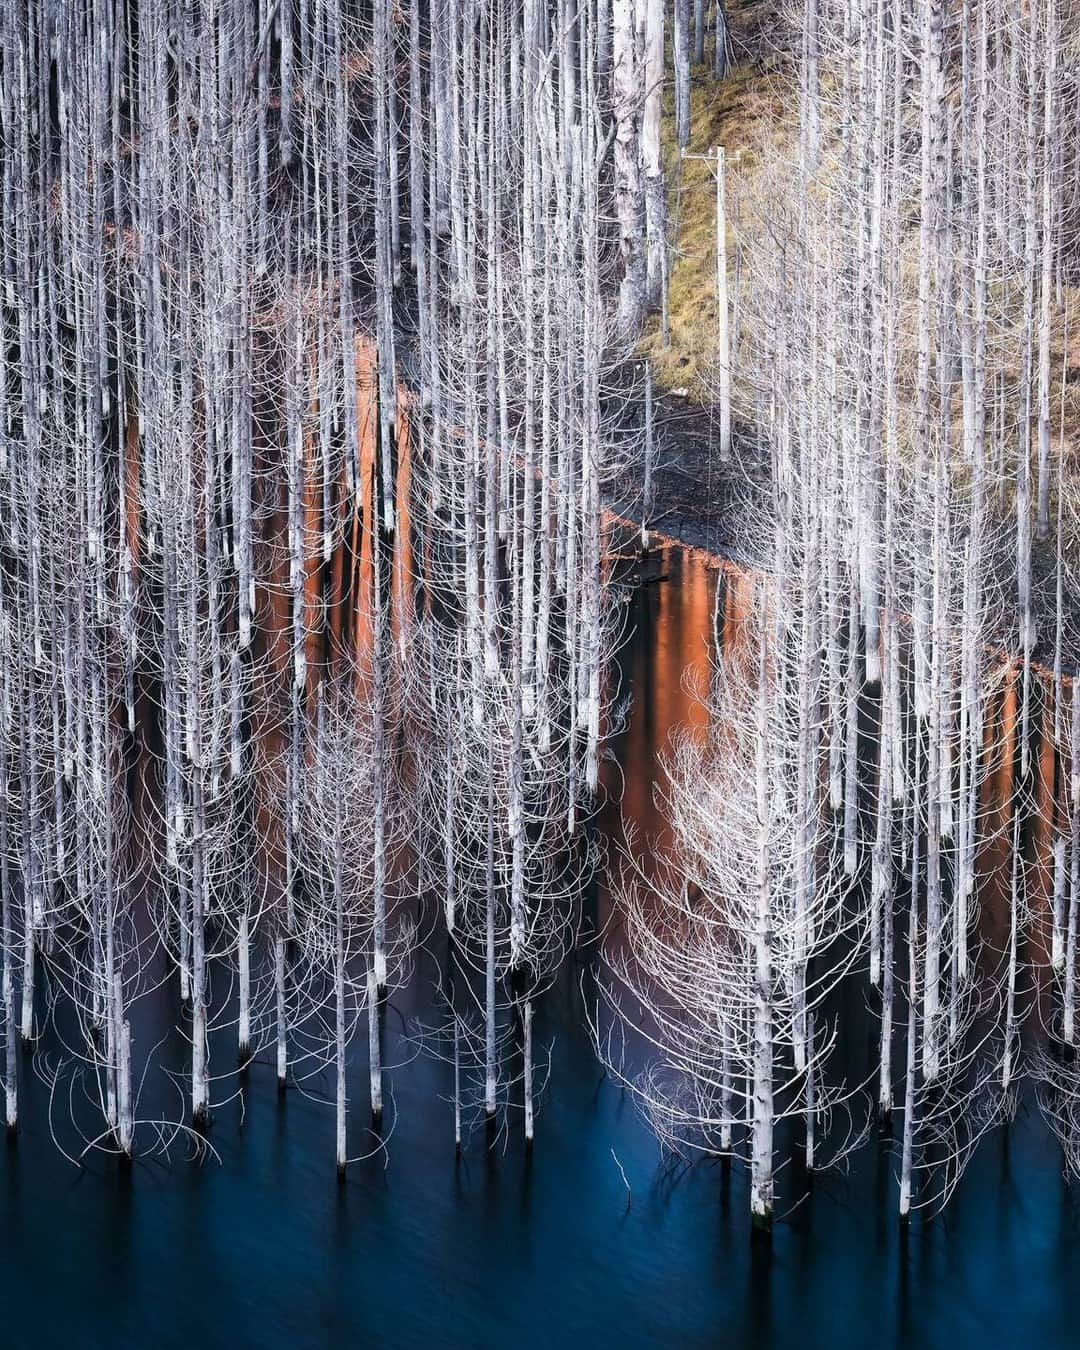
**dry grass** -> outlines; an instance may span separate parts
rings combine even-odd
[[[734,224],[761,190],[762,150],[769,148],[782,153],[790,145],[794,157],[792,99],[798,93],[793,74],[780,65],[760,31],[761,14],[774,8],[761,2],[730,4],[729,13],[739,64],[731,67],[725,80],[717,83],[709,65],[692,70],[690,156],[711,153],[718,144],[726,149],[727,175],[729,286],[746,279],[737,254]],[[667,90],[662,136],[668,183],[668,209],[673,249],[669,287],[669,345],[664,345],[660,315],[652,316],[639,349],[651,359],[657,385],[665,390],[685,389],[692,401],[709,402],[711,368],[715,360],[717,319],[715,295],[716,237],[715,177],[712,165],[695,159],[680,159],[675,137],[673,89]]]
[[[767,35],[760,42],[743,41],[739,63],[721,84],[704,68],[692,72],[690,154],[701,156],[722,144],[727,155],[728,279],[734,324],[734,414],[744,424],[753,424],[774,378],[795,401],[802,395],[785,372],[769,373],[776,346],[773,322],[781,292],[777,262],[787,243],[795,242],[816,265],[824,286],[835,278],[846,318],[854,301],[834,263],[848,254],[838,232],[849,227],[842,207],[849,180],[840,131],[839,94],[828,72],[823,71],[821,158],[809,185],[798,178],[798,75],[791,62],[777,58]],[[712,165],[697,159],[680,160],[674,133],[673,91],[668,91],[663,130],[672,252],[669,291],[669,343],[663,341],[660,316],[653,316],[639,346],[651,361],[657,387],[707,407],[714,400],[717,319],[715,297],[715,180]],[[1068,234],[1061,293],[1052,305],[1050,352],[1050,538],[1032,542],[1040,660],[1048,659],[1058,555],[1075,622],[1080,582],[1080,270],[1076,234]],[[987,316],[987,438],[985,462],[989,532],[1000,546],[991,563],[1000,570],[1006,601],[1014,592],[1016,488],[1022,438],[1024,281],[1020,261],[1001,248],[990,259]],[[899,302],[896,317],[898,407],[887,450],[901,486],[895,505],[900,515],[910,511],[909,491],[918,450],[915,411],[918,323],[919,196],[909,172],[899,208]],[[951,499],[963,505],[969,492],[972,468],[963,454],[963,406],[959,383],[952,384],[948,409],[934,409],[932,453],[948,444]],[[1038,372],[1032,379],[1030,443],[1031,524],[1036,524]],[[799,314],[827,322],[829,295],[795,296]],[[905,111],[908,146],[918,143],[917,99]],[[766,5],[732,5],[734,21],[765,11]],[[1065,664],[1080,662],[1069,637]],[[1004,394],[1004,415],[999,421],[999,388]],[[808,362],[796,359],[792,365],[805,372]]]
[[[737,321],[735,404],[748,413],[752,390],[740,388],[739,371],[753,368],[754,324],[768,323],[769,296],[757,293],[762,260],[767,264],[776,247],[766,234],[770,222],[794,214],[796,190],[798,79],[794,65],[779,54],[767,25],[778,9],[759,0],[728,2],[739,62],[720,83],[707,66],[692,71],[690,155],[705,155],[722,144],[727,161],[729,293]],[[704,405],[713,399],[717,320],[715,297],[715,179],[712,164],[680,157],[675,141],[673,91],[669,88],[664,111],[663,133],[672,249],[669,291],[669,343],[664,345],[660,315],[653,315],[639,346],[651,361],[657,386]],[[1060,472],[1066,501],[1080,502],[1080,286],[1065,284],[1062,306],[1054,305],[1051,342],[1051,397],[1054,513]],[[906,464],[912,457],[916,332],[918,213],[915,201],[905,219],[901,259],[899,456]],[[994,378],[1003,378],[1018,408],[1021,364],[1020,287],[992,276],[989,299],[988,367]],[[1003,447],[995,447],[993,428],[987,458],[993,504],[1004,517],[1012,516],[1017,444],[1015,416],[1010,412]],[[843,191],[844,167],[826,115],[826,138],[816,187],[824,196]],[[961,446],[961,399],[957,390],[950,411],[953,447]],[[1066,523],[1066,539],[1080,549],[1080,511]],[[969,470],[958,453],[952,466],[960,484]],[[826,74],[824,89],[826,107],[832,90]],[[1033,415],[1037,415],[1037,392],[1033,390]]]

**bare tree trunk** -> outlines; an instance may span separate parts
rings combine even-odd
[[[523,1026],[523,1060],[524,1124],[526,1148],[531,1149],[534,1138],[533,1066],[533,1049],[532,1034],[533,1006],[531,1000],[526,999],[523,1006],[522,1018]]]
[[[646,295],[649,307],[655,306],[661,295],[664,252],[667,246],[667,232],[665,192],[661,147],[661,121],[664,66],[664,0],[645,0],[644,24],[645,38],[644,109],[642,128],[642,158],[644,174],[647,262]]]
[[[276,1074],[279,1094],[284,1092],[287,1079],[288,1048],[287,1037],[285,971],[285,936],[278,932],[274,944],[275,1032],[276,1060]]]
[[[768,719],[765,686],[765,648],[763,640],[758,677],[757,744],[757,810],[760,834],[759,840],[757,927],[755,934],[755,969],[751,1217],[756,1228],[771,1228],[773,1206],[773,1071],[772,978],[769,861],[769,815],[770,809],[767,758]]]
[[[691,129],[690,122],[690,39],[689,21],[690,0],[674,0],[673,57],[675,84],[675,108],[676,142],[681,150],[689,145]],[[695,0],[699,5],[703,0]]]
[[[1053,286],[1055,171],[1057,167],[1055,101],[1056,65],[1058,50],[1056,27],[1056,0],[1046,0],[1045,8],[1043,129],[1043,153],[1041,243],[1041,269],[1038,347],[1038,481],[1037,536],[1040,540],[1048,539],[1050,523],[1050,356],[1052,291]],[[1033,88],[1027,95],[1034,102],[1035,92]],[[1034,31],[1030,39],[1034,45]]]
[[[613,111],[616,127],[614,158],[616,210],[619,224],[619,245],[622,270],[619,294],[619,331],[629,340],[635,339],[640,329],[646,306],[646,251],[641,247],[645,223],[640,170],[640,148],[638,132],[639,85],[640,75],[637,59],[633,0],[613,0]]]
[[[719,448],[721,461],[727,461],[731,452],[731,385],[732,369],[727,268],[727,225],[726,221],[725,152],[719,145],[716,149],[716,251],[717,354],[718,376]]]
[[[367,999],[370,1091],[372,1123],[376,1130],[381,1126],[383,1107],[380,1032],[379,999],[377,982],[373,968],[369,968],[367,975]]]

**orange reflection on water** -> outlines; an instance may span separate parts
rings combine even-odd
[[[353,648],[360,675],[368,668],[373,636],[373,554],[377,476],[380,472],[379,457],[377,363],[376,349],[369,337],[356,337],[356,362],[360,509],[352,511],[346,537],[350,539],[353,572],[350,593],[341,598],[350,608]],[[395,528],[392,538],[390,611],[392,632],[403,649],[412,617],[412,569],[410,499],[411,475],[409,401],[406,392],[399,384],[396,403]],[[338,620],[338,631],[345,631],[346,623],[344,615]]]

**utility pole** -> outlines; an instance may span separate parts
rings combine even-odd
[[[718,145],[711,153],[697,155],[683,152],[682,158],[698,160],[713,165],[716,179],[716,276],[718,399],[719,407],[721,461],[725,462],[730,458],[731,444],[731,370],[730,325],[727,268],[725,183],[725,150]]]

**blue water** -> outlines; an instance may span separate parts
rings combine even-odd
[[[809,1197],[777,1225],[770,1250],[750,1243],[744,1177],[714,1165],[678,1172],[665,1165],[628,1097],[599,1069],[582,1026],[578,974],[590,958],[583,954],[537,1013],[536,1038],[554,1042],[552,1075],[541,1104],[534,1154],[526,1158],[517,1125],[490,1150],[478,1129],[455,1160],[447,1068],[423,1056],[393,1071],[387,1150],[353,1166],[340,1187],[333,1169],[333,1110],[294,1091],[279,1104],[271,1069],[256,1065],[239,1100],[217,1109],[210,1134],[221,1162],[191,1163],[178,1142],[170,1162],[138,1161],[128,1172],[95,1155],[81,1172],[63,1159],[49,1138],[47,1089],[33,1074],[24,1073],[23,1127],[16,1141],[0,1148],[0,1347],[97,1347],[557,1347],[899,1347],[1038,1346],[1042,1350],[1080,1346],[1078,1213],[1075,1197],[1062,1180],[1060,1154],[1032,1115],[985,1142],[945,1215],[901,1234],[896,1219],[895,1158],[872,1140],[847,1175],[821,1175]],[[424,964],[387,1019],[387,1061],[409,1056],[399,1029],[425,1007]],[[624,656],[629,674],[655,657],[655,590],[638,601],[642,632]],[[353,1085],[352,1153],[364,1150],[362,1066]],[[799,1190],[788,1168],[780,1182],[789,1202]]]
[[[585,1041],[563,1024],[531,1161],[516,1140],[489,1153],[479,1133],[456,1163],[448,1107],[436,1102],[439,1067],[418,1060],[394,1077],[398,1120],[386,1158],[355,1164],[339,1189],[332,1166],[332,1117],[324,1106],[292,1094],[280,1109],[269,1072],[254,1072],[242,1127],[236,1109],[219,1112],[212,1129],[221,1164],[138,1164],[127,1175],[100,1161],[81,1173],[62,1161],[39,1124],[27,1125],[0,1168],[0,1291],[6,1347],[108,1346],[654,1346],[951,1347],[1079,1344],[1074,1300],[1080,1268],[1077,1207],[1061,1181],[1060,1158],[1039,1130],[1021,1122],[1008,1139],[993,1139],[977,1157],[945,1217],[901,1235],[895,1219],[894,1163],[871,1145],[851,1175],[818,1179],[814,1192],[775,1233],[770,1253],[749,1242],[743,1177],[714,1165],[675,1175],[660,1166],[656,1148],[623,1093],[601,1077]]]

